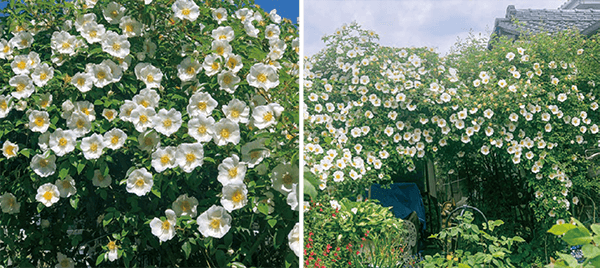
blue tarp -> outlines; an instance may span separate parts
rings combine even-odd
[[[422,230],[426,229],[425,211],[424,204],[419,189],[415,183],[395,183],[390,185],[389,189],[382,188],[380,184],[373,184],[371,188],[371,199],[379,200],[381,205],[384,207],[392,207],[392,211],[396,217],[404,219],[408,217],[415,210],[422,226]]]

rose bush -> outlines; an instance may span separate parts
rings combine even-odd
[[[487,157],[504,161],[524,179],[523,192],[533,196],[530,201],[541,236],[551,224],[564,222],[579,202],[578,193],[591,191],[597,193],[598,178],[590,169],[594,164],[587,158],[599,144],[598,90],[596,86],[599,48],[595,37],[588,39],[574,32],[567,31],[550,35],[544,34],[524,36],[518,41],[499,38],[487,49],[487,43],[475,39],[460,43],[449,56],[441,57],[432,48],[392,48],[379,45],[377,34],[353,23],[341,27],[334,34],[323,37],[327,47],[308,59],[305,65],[304,99],[305,137],[304,159],[311,172],[321,180],[314,185],[332,199],[362,195],[365,188],[375,182],[386,182],[399,168],[412,172],[417,161],[429,159],[436,163],[436,177],[442,180],[459,176],[455,171],[476,159]],[[515,191],[509,188],[496,191]]]
[[[73,2],[11,1],[0,30],[0,139],[3,155],[0,159],[0,204],[3,212],[0,216],[0,265],[26,265],[67,267],[89,265],[126,266],[277,266],[298,266],[298,149],[299,101],[298,68],[299,38],[297,26],[273,12],[267,13],[252,1],[194,1],[190,0],[102,1],[86,0]]]

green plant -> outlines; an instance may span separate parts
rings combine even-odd
[[[579,262],[574,256],[560,252],[556,252],[559,258],[545,267],[600,267],[600,224],[594,223],[589,226],[590,229],[586,228],[582,223],[571,217],[571,223],[564,223],[554,225],[547,231],[561,238],[560,239],[570,246],[582,246],[581,250],[583,254],[583,261]]]
[[[268,14],[252,1],[134,0],[97,1],[93,0],[63,1],[10,1],[0,25],[0,133],[2,152],[0,159],[0,192],[4,197],[0,204],[4,213],[0,214],[0,266],[30,264],[36,266],[73,265],[116,266],[230,266],[297,266],[300,250],[298,239],[298,180],[299,88],[298,81],[299,37],[297,25],[273,12]]]
[[[434,267],[515,267],[511,262],[512,247],[515,243],[526,242],[520,237],[516,236],[509,238],[503,236],[497,237],[492,234],[495,228],[505,223],[501,220],[497,220],[482,224],[482,228],[472,223],[473,219],[472,213],[467,211],[463,216],[457,216],[458,225],[450,227],[430,237],[440,240],[444,244],[446,251],[442,254],[438,253],[433,256],[426,255],[421,263],[425,268]]]
[[[345,198],[338,200],[323,198],[317,202],[313,200],[310,207],[305,212],[305,226],[312,227],[304,233],[305,240],[305,267],[347,267],[356,260],[360,262],[355,265],[366,265],[361,261],[369,255],[363,251],[364,247],[373,247],[373,243],[380,245],[390,241],[395,246],[391,248],[387,245],[387,256],[383,259],[379,252],[372,254],[377,254],[376,261],[403,261],[404,242],[402,238],[406,232],[403,228],[403,221],[397,218],[386,208],[372,201],[360,202],[351,201]],[[359,252],[359,260],[355,256]]]

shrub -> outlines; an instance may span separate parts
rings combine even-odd
[[[298,27],[274,12],[266,13],[251,1],[195,1],[187,0],[105,1],[11,1],[0,32],[0,82],[0,137],[4,157],[0,157],[1,227],[0,264],[58,265],[159,266],[290,266],[298,264],[298,156]]]

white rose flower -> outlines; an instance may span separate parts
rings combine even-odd
[[[193,117],[202,116],[209,117],[218,104],[218,102],[212,98],[210,94],[206,92],[195,92],[190,98],[189,103],[187,107],[187,111],[189,115]]]
[[[212,117],[199,116],[191,118],[188,124],[188,134],[199,142],[208,142],[213,139],[214,131],[214,127],[215,121]]]
[[[127,184],[126,188],[127,192],[135,194],[139,196],[143,196],[150,192],[153,185],[153,181],[152,174],[144,168],[140,168],[135,170],[130,173],[127,179]]]
[[[112,179],[109,173],[105,177],[100,170],[94,170],[94,175],[92,181],[92,182],[94,186],[103,188],[107,187],[112,183]]]
[[[80,147],[83,152],[85,158],[89,160],[92,159],[97,159],[102,155],[104,147],[104,139],[102,135],[95,133],[88,137],[82,139]]]
[[[174,133],[179,129],[182,124],[181,113],[173,108],[169,110],[163,109],[159,110],[158,114],[156,114],[152,120],[154,125],[154,129],[158,132],[166,136],[169,136]]]
[[[162,148],[158,148],[152,155],[152,167],[159,173],[163,172],[164,170],[173,168],[177,166],[176,157],[176,147],[170,146]]]
[[[120,129],[114,128],[109,131],[106,132],[103,137],[105,146],[111,149],[116,150],[122,147],[126,141],[127,137],[126,133]]]
[[[9,85],[16,88],[16,91],[12,92],[11,93],[12,96],[19,100],[24,99],[30,97],[35,90],[35,88],[33,82],[29,77],[28,75],[22,74],[24,75],[19,75],[12,77],[9,81]]]
[[[126,11],[125,7],[124,7],[119,4],[114,2],[110,2],[102,11],[103,15],[107,22],[111,24],[119,24],[122,18]]]
[[[38,87],[42,87],[47,84],[48,81],[53,78],[54,73],[54,69],[51,67],[46,63],[41,63],[36,67],[31,75],[31,77],[33,81]]]
[[[65,131],[59,128],[49,136],[49,146],[51,150],[55,152],[57,156],[62,156],[74,150],[76,141],[74,133],[72,131],[68,130]]]
[[[234,39],[235,35],[234,31],[233,31],[232,27],[228,26],[221,26],[212,31],[212,36],[214,40],[225,40],[229,42],[230,42]]]
[[[158,135],[155,131],[149,131],[141,133],[138,137],[139,147],[140,149],[145,151],[152,152],[154,148],[160,146],[160,138]]]
[[[299,258],[302,253],[302,249],[300,241],[301,232],[300,231],[300,223],[296,223],[294,227],[290,232],[288,235],[288,242],[289,246],[296,255]]]
[[[43,133],[47,131],[47,130],[50,125],[50,121],[48,112],[44,111],[40,111],[34,110],[29,114],[29,127],[32,131],[37,132]]]
[[[299,174],[298,167],[294,165],[281,163],[275,167],[272,171],[272,178],[273,188],[278,191],[285,195],[293,191],[293,185],[299,183]]]
[[[203,236],[208,237],[221,238],[230,230],[232,218],[223,207],[219,206],[213,205],[208,210],[203,213],[197,218],[197,222],[199,226],[198,229]]]
[[[151,230],[153,235],[157,236],[162,243],[171,239],[175,236],[176,215],[174,211],[170,209],[165,210],[166,219],[163,221],[155,217],[150,223]]]
[[[261,63],[257,63],[251,67],[249,74],[247,76],[247,81],[249,85],[257,88],[261,88],[266,90],[277,87],[279,84],[279,77],[275,68],[275,67]]]
[[[199,8],[193,1],[189,0],[178,0],[172,5],[172,9],[176,18],[183,20],[185,19],[191,21],[195,21],[199,15]]]
[[[194,197],[190,197],[186,194],[182,195],[181,195],[173,202],[172,206],[173,210],[176,214],[177,217],[186,216],[195,217],[197,216],[197,212],[198,200]]]
[[[235,184],[242,184],[246,173],[247,167],[246,169],[245,163],[238,161],[240,160],[237,155],[233,154],[231,157],[225,158],[221,164],[219,164],[218,169],[219,173],[216,179],[225,186],[226,185],[234,183]]]
[[[107,31],[104,36],[104,38],[101,43],[103,51],[115,57],[120,58],[125,58],[130,52],[130,43],[125,35],[120,35],[116,33],[111,31]]]
[[[68,174],[64,180],[56,179],[55,184],[60,194],[60,197],[65,198],[69,197],[77,192],[76,188],[75,187],[75,182],[73,178],[70,176]]]
[[[1,196],[0,197],[0,206],[2,210],[3,213],[14,214],[19,213],[20,211],[20,204],[12,193],[6,193]]]
[[[262,129],[275,125],[277,123],[276,118],[283,112],[284,108],[280,105],[276,103],[271,103],[264,106],[258,106],[253,109],[253,113],[252,115],[254,124],[257,128]]]
[[[175,156],[177,165],[182,168],[183,172],[189,173],[193,171],[197,167],[202,166],[203,163],[204,153],[202,144],[198,143],[181,143],[177,148],[176,154]]]
[[[244,124],[249,122],[249,113],[250,109],[246,105],[246,103],[237,99],[232,99],[227,105],[223,105],[222,110],[226,117],[232,121],[236,123],[244,123]]]
[[[198,61],[190,57],[186,57],[178,66],[177,64],[178,76],[181,81],[185,82],[186,81],[190,81],[194,79],[199,72],[201,70],[202,66]]]
[[[38,188],[37,191],[36,200],[41,203],[48,207],[52,206],[55,203],[59,201],[60,195],[57,186],[54,185],[50,183],[46,183]]]
[[[229,212],[242,208],[246,205],[248,201],[247,197],[248,191],[246,185],[242,183],[230,183],[223,186],[222,191],[221,205]]]
[[[139,132],[144,132],[147,128],[151,128],[153,125],[152,119],[153,119],[156,113],[154,109],[155,108],[146,108],[140,105],[131,111],[131,120],[134,125],[136,130]]]
[[[257,165],[261,163],[264,158],[269,157],[270,153],[268,149],[264,145],[264,139],[260,139],[244,144],[241,149],[242,157],[242,161],[248,165],[248,168],[253,168]]]
[[[218,121],[220,122],[215,123],[214,128],[213,141],[219,146],[225,145],[229,143],[238,144],[241,138],[240,133],[239,125],[236,123],[226,118],[224,118]]]

